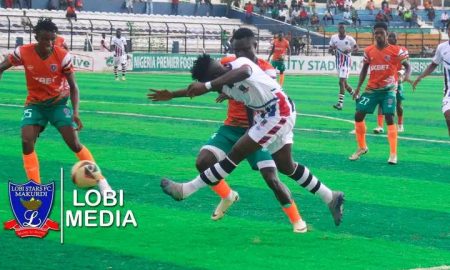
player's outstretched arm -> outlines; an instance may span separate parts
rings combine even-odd
[[[405,73],[403,81],[407,82],[411,84],[414,83],[411,80],[410,76],[411,74],[411,67],[409,63],[409,61],[405,60],[407,61],[402,62],[402,64],[405,68]],[[415,90],[414,86],[413,88],[413,92]]]
[[[1,63],[0,64],[0,79],[1,79],[3,72],[13,66],[10,62],[7,57],[6,57],[4,61]]]
[[[353,98],[354,100],[359,98],[360,89],[365,80],[368,71],[369,65],[368,63],[364,63],[360,73],[359,80],[357,87],[353,95]]]
[[[75,77],[73,72],[69,73],[66,73],[65,75],[69,85],[70,89],[70,97],[72,105],[73,113],[73,120],[76,124],[77,126],[76,130],[80,131],[83,127],[82,121],[79,117],[79,90],[75,80]]]
[[[438,65],[438,64],[435,63],[433,61],[424,71],[423,73],[419,75],[413,83],[412,85],[414,90],[415,89],[419,82],[424,78],[429,75],[435,70]]]
[[[244,65],[236,69],[231,70],[223,75],[209,82],[203,83],[199,82],[195,82],[191,84],[188,88],[187,95],[190,97],[199,96],[213,90],[221,90],[224,85],[228,85],[236,83],[244,80],[251,76],[252,70],[249,65]]]
[[[170,91],[165,89],[163,90],[154,89],[150,88],[149,91],[151,92],[147,94],[148,99],[152,100],[153,101],[166,101],[170,100],[174,98],[185,97],[187,97],[187,89],[183,89],[175,91]]]

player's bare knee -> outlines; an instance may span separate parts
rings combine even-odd
[[[387,114],[386,113],[385,118],[387,125],[393,125],[394,123],[394,115],[392,114]]]
[[[71,142],[73,143],[68,143],[69,148],[75,153],[77,153],[81,151],[83,147],[79,142]]]

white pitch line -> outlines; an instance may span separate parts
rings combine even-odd
[[[93,113],[97,114],[114,115],[127,116],[145,118],[150,118],[163,119],[184,121],[197,122],[218,123],[222,123],[223,121],[203,119],[189,118],[175,117],[155,115],[151,115],[135,113],[114,112],[104,111],[100,111],[80,110],[80,112]],[[446,144],[450,144],[450,141],[427,139],[399,136],[398,138],[402,140],[418,141],[423,142],[439,143]],[[330,130],[310,129],[304,128],[294,128],[294,130],[301,131],[331,133],[337,134],[341,133],[340,131]],[[0,106],[22,108],[22,105],[10,104],[4,104],[0,103]],[[386,137],[386,135],[376,135],[368,133],[365,135],[371,136],[382,137]],[[335,120],[340,118],[324,116],[324,118]],[[305,114],[304,116],[318,117],[316,115],[312,114]],[[341,120],[349,121],[350,120],[340,119]]]
[[[450,268],[450,266],[444,265],[440,266],[427,268],[419,268],[409,269],[412,270],[449,270]]]

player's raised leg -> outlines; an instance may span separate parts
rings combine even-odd
[[[95,161],[93,156],[87,147],[81,144],[78,137],[77,132],[72,126],[62,126],[57,128],[62,136],[65,142],[69,147],[76,155],[79,160],[88,160],[94,162]],[[102,193],[112,189],[111,188],[106,179],[101,173],[96,173],[98,174],[94,174],[98,182],[98,187]]]
[[[161,186],[164,192],[176,200],[183,200],[198,190],[208,185],[214,185],[229,175],[246,156],[261,148],[261,146],[255,142],[246,134],[239,139],[225,158],[207,169],[191,181],[183,183],[177,183],[167,179],[162,179]]]
[[[22,141],[22,147],[24,167],[28,180],[32,180],[37,183],[41,183],[39,163],[37,154],[35,151],[35,143],[41,131],[42,127],[38,125],[27,125],[22,127],[21,133]]]
[[[332,215],[335,225],[338,227],[342,220],[344,198],[344,194],[339,191],[333,191],[320,181],[316,176],[312,174],[308,168],[299,163],[295,163],[292,158],[292,149],[291,151],[292,144],[286,144],[276,152],[272,154],[272,156],[277,165],[278,170],[282,173],[288,176],[294,180],[301,186],[309,191],[313,194],[318,195],[327,205]]]

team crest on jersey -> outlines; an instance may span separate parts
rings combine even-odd
[[[55,72],[57,69],[57,65],[55,64],[51,64],[50,66],[50,70],[53,72]]]
[[[48,234],[48,230],[59,230],[59,224],[56,222],[48,219],[52,208],[54,197],[54,182],[44,185],[38,184],[30,180],[30,181],[25,184],[15,184],[9,181],[9,186],[8,188],[11,208],[15,218],[4,223],[4,228],[8,230],[14,229],[17,235],[22,238],[31,237],[43,238]]]
[[[27,69],[29,70],[33,70],[34,68],[34,66],[32,65],[27,65]]]
[[[385,61],[390,61],[391,60],[391,56],[387,55],[384,56]]]

